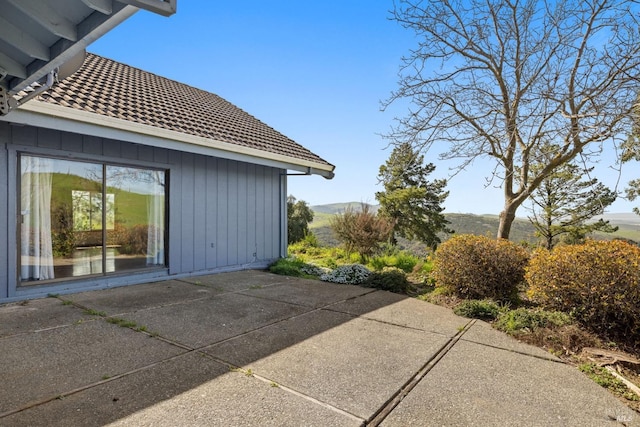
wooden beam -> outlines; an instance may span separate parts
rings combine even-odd
[[[6,85],[10,92],[14,93],[23,89],[31,83],[39,80],[46,76],[49,72],[75,56],[78,52],[135,13],[138,9],[134,7],[119,3],[113,2],[113,13],[110,15],[104,15],[96,11],[90,14],[85,20],[78,24],[76,31],[78,35],[78,41],[74,42],[61,38],[49,47],[51,59],[47,61],[36,59],[26,66],[26,76],[12,79]],[[24,1],[22,0],[10,0],[13,1]]]
[[[127,4],[146,10],[165,16],[170,16],[176,13],[177,7],[177,0],[117,0],[123,3]]]
[[[77,41],[77,33],[75,25],[64,17],[60,15],[56,9],[47,2],[43,2],[39,0],[7,0],[14,6],[33,19],[48,31],[58,36],[71,41]]]
[[[26,68],[19,63],[8,56],[0,52],[0,68],[1,68],[8,72],[9,75],[18,77],[19,78],[26,78],[27,74]]]
[[[92,9],[97,11],[106,15],[111,15],[113,9],[112,4],[112,0],[82,0],[83,3]]]
[[[49,51],[48,47],[37,40],[28,33],[22,30],[7,20],[0,16],[0,39],[23,52],[31,57],[47,61],[50,59]]]

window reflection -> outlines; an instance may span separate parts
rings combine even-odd
[[[20,274],[23,284],[32,284],[38,281],[100,274],[135,269],[165,266],[164,236],[165,232],[165,171],[159,171],[22,155],[20,159],[21,177],[20,211],[21,215],[20,234]]]

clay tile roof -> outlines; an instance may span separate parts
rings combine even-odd
[[[246,147],[330,166],[328,162],[231,103],[216,95],[88,52],[84,65],[70,77],[56,84],[40,97],[40,101],[182,133]]]

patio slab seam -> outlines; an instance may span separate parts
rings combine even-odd
[[[463,337],[462,341],[468,342],[474,344],[508,352],[530,357],[542,360],[556,363],[565,365],[569,365],[564,361],[556,357],[551,354],[547,357],[530,353],[525,351],[520,351],[515,349],[511,349],[497,345],[493,345],[482,342],[472,339],[464,339]]]
[[[107,317],[114,317],[121,316],[138,312],[152,309],[156,309],[168,307],[195,302],[203,301],[212,297],[211,295],[207,295],[199,298],[195,298],[181,301],[171,302],[173,303],[160,304],[148,307],[110,314],[103,316],[98,316],[102,318]],[[75,301],[62,299],[58,297],[57,298],[64,302],[69,302],[73,306],[82,310],[89,311],[95,311],[102,312],[102,310],[95,309],[84,305]]]
[[[366,425],[366,420],[356,415],[316,398],[285,385],[280,384],[266,377],[253,373],[252,377],[276,387],[277,387],[286,392],[326,408],[339,414],[360,422],[363,427]]]
[[[183,283],[198,287],[201,287],[221,292],[219,294],[237,293],[251,289],[253,286],[246,288],[234,290],[229,290],[221,288],[219,285],[215,285],[207,283],[195,283],[184,278],[172,279],[174,280]],[[256,285],[255,289],[256,288],[266,288],[281,285],[288,284],[287,280],[277,281],[278,282]]]
[[[428,330],[417,327],[412,326],[389,321],[382,320],[377,318],[367,316],[366,314],[359,315],[355,315],[347,312],[338,310],[334,310],[330,308],[324,308],[324,310],[354,316],[354,318],[359,318],[365,320],[371,321],[387,325],[416,331],[429,333],[446,337],[451,338],[453,337],[445,333],[434,330]]]
[[[411,378],[382,406],[372,416],[365,424],[365,426],[378,427],[388,416],[404,399],[428,374],[442,359],[461,339],[464,334],[475,324],[475,319],[470,319],[464,326],[464,328],[457,332],[453,337],[449,338],[445,344],[427,361],[415,375]]]
[[[193,350],[201,351],[211,347],[219,346],[219,345],[251,334],[258,331],[269,328],[282,323],[296,319],[313,313],[325,311],[329,311],[322,307],[316,308],[300,314],[298,314],[272,322],[250,330],[240,333],[206,345],[195,348]],[[239,369],[241,367],[229,362],[216,358],[214,359]],[[347,313],[341,313],[349,316],[356,320],[359,316]]]
[[[360,295],[355,296],[351,297],[341,300],[333,302],[317,307],[293,301],[282,298],[271,298],[259,295],[255,295],[248,292],[246,292],[250,289],[241,290],[232,292],[241,295],[259,299],[267,301],[272,301],[284,303],[306,308],[317,309],[326,309],[331,306],[337,304],[343,303],[350,300],[355,299],[373,292],[376,290],[371,290],[370,292],[366,292]],[[360,317],[359,315],[354,317]]]
[[[180,358],[190,353],[197,352],[197,350],[190,350],[186,349],[182,346],[177,346],[187,351],[154,362],[131,370],[114,375],[108,378],[78,387],[68,391],[62,392],[52,396],[29,402],[19,407],[0,414],[0,419],[7,417],[32,408],[49,403],[57,399],[61,399],[104,384],[121,379],[136,373],[147,370],[172,360]],[[170,344],[174,345],[173,343],[162,340]],[[204,353],[198,352],[200,354]]]

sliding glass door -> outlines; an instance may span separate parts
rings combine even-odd
[[[20,278],[23,286],[51,280],[112,273],[121,271],[163,267],[165,263],[165,189],[166,171],[21,155],[20,160]]]

